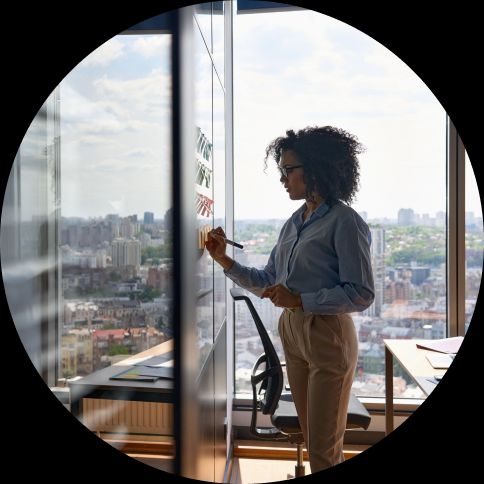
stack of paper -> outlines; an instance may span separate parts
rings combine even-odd
[[[430,353],[425,356],[433,368],[438,369],[445,369],[449,368],[453,360],[454,354],[451,354]]]
[[[168,367],[158,367],[142,366],[136,365],[126,369],[119,373],[109,378],[115,380],[147,381],[151,381],[152,382],[157,380],[160,378],[164,378],[173,379],[173,369]]]
[[[418,348],[426,349],[443,353],[453,354],[457,353],[464,338],[465,337],[459,336],[455,337],[435,340],[430,340],[423,342],[421,341],[416,344]]]

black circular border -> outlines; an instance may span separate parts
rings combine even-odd
[[[11,163],[29,124],[47,96],[72,68],[99,45],[131,25],[169,9],[181,6],[181,2],[164,2],[161,7],[133,4],[117,8],[90,1],[73,6],[57,6],[11,4],[2,22],[2,77],[5,133],[2,182],[6,183]],[[343,21],[367,34],[387,47],[416,72],[436,96],[452,119],[464,142],[479,182],[480,144],[478,116],[482,110],[480,71],[481,22],[477,7],[461,2],[448,6],[425,7],[423,3],[350,6],[346,4],[315,7],[310,2],[293,2]],[[74,420],[43,384],[25,352],[14,327],[3,295],[4,373],[3,403],[7,411],[21,418],[6,420],[3,435],[9,457],[2,467],[2,473],[20,477],[33,475],[56,481],[60,479],[113,480],[125,482],[147,478],[160,479],[160,472],[126,457],[104,444]],[[476,357],[483,352],[478,345],[482,338],[482,305],[479,298],[474,317],[461,351],[443,381],[415,414],[389,436],[358,457],[325,472],[322,477],[331,483],[348,476],[378,482],[396,478],[417,479],[443,478],[454,472],[470,475],[480,467],[479,443],[473,444],[473,437],[479,437],[480,417],[479,393],[481,364]],[[176,479],[167,474],[162,479]]]

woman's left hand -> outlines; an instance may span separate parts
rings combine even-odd
[[[266,287],[264,291],[261,296],[263,298],[270,298],[273,303],[276,307],[289,308],[293,308],[302,306],[302,303],[300,295],[291,293],[286,287],[281,284]]]

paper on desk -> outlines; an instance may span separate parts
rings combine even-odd
[[[168,367],[172,367],[174,362],[172,358],[173,354],[169,355],[164,355],[154,356],[135,363],[133,364],[137,366],[142,366],[155,368]]]
[[[137,366],[139,375],[148,376],[155,376],[161,378],[173,378],[173,372],[171,368],[167,368],[155,367]]]
[[[130,368],[110,377],[110,380],[134,381],[149,382],[154,382],[161,376],[155,375],[150,375],[142,374],[142,367],[130,367]]]
[[[166,361],[166,362],[153,365],[154,364],[146,365],[146,364],[143,366],[147,366],[155,368],[159,368],[166,367],[170,368],[173,367],[174,363],[174,360],[168,360],[170,361]]]
[[[464,338],[461,336],[456,337],[434,340],[430,340],[423,342],[415,343],[418,348],[426,349],[443,353],[457,353],[459,349]]]

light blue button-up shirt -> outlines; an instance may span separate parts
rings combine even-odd
[[[302,216],[307,204],[300,207],[286,222],[282,228],[276,245],[272,250],[267,264],[264,269],[246,267],[235,261],[232,267],[224,272],[235,283],[260,297],[265,287],[276,284],[282,284],[292,292],[300,294],[304,312],[316,314],[337,314],[362,311],[370,306],[374,299],[374,286],[370,252],[371,234],[367,225],[354,209],[341,202],[337,202],[331,208],[324,202],[303,222]]]

